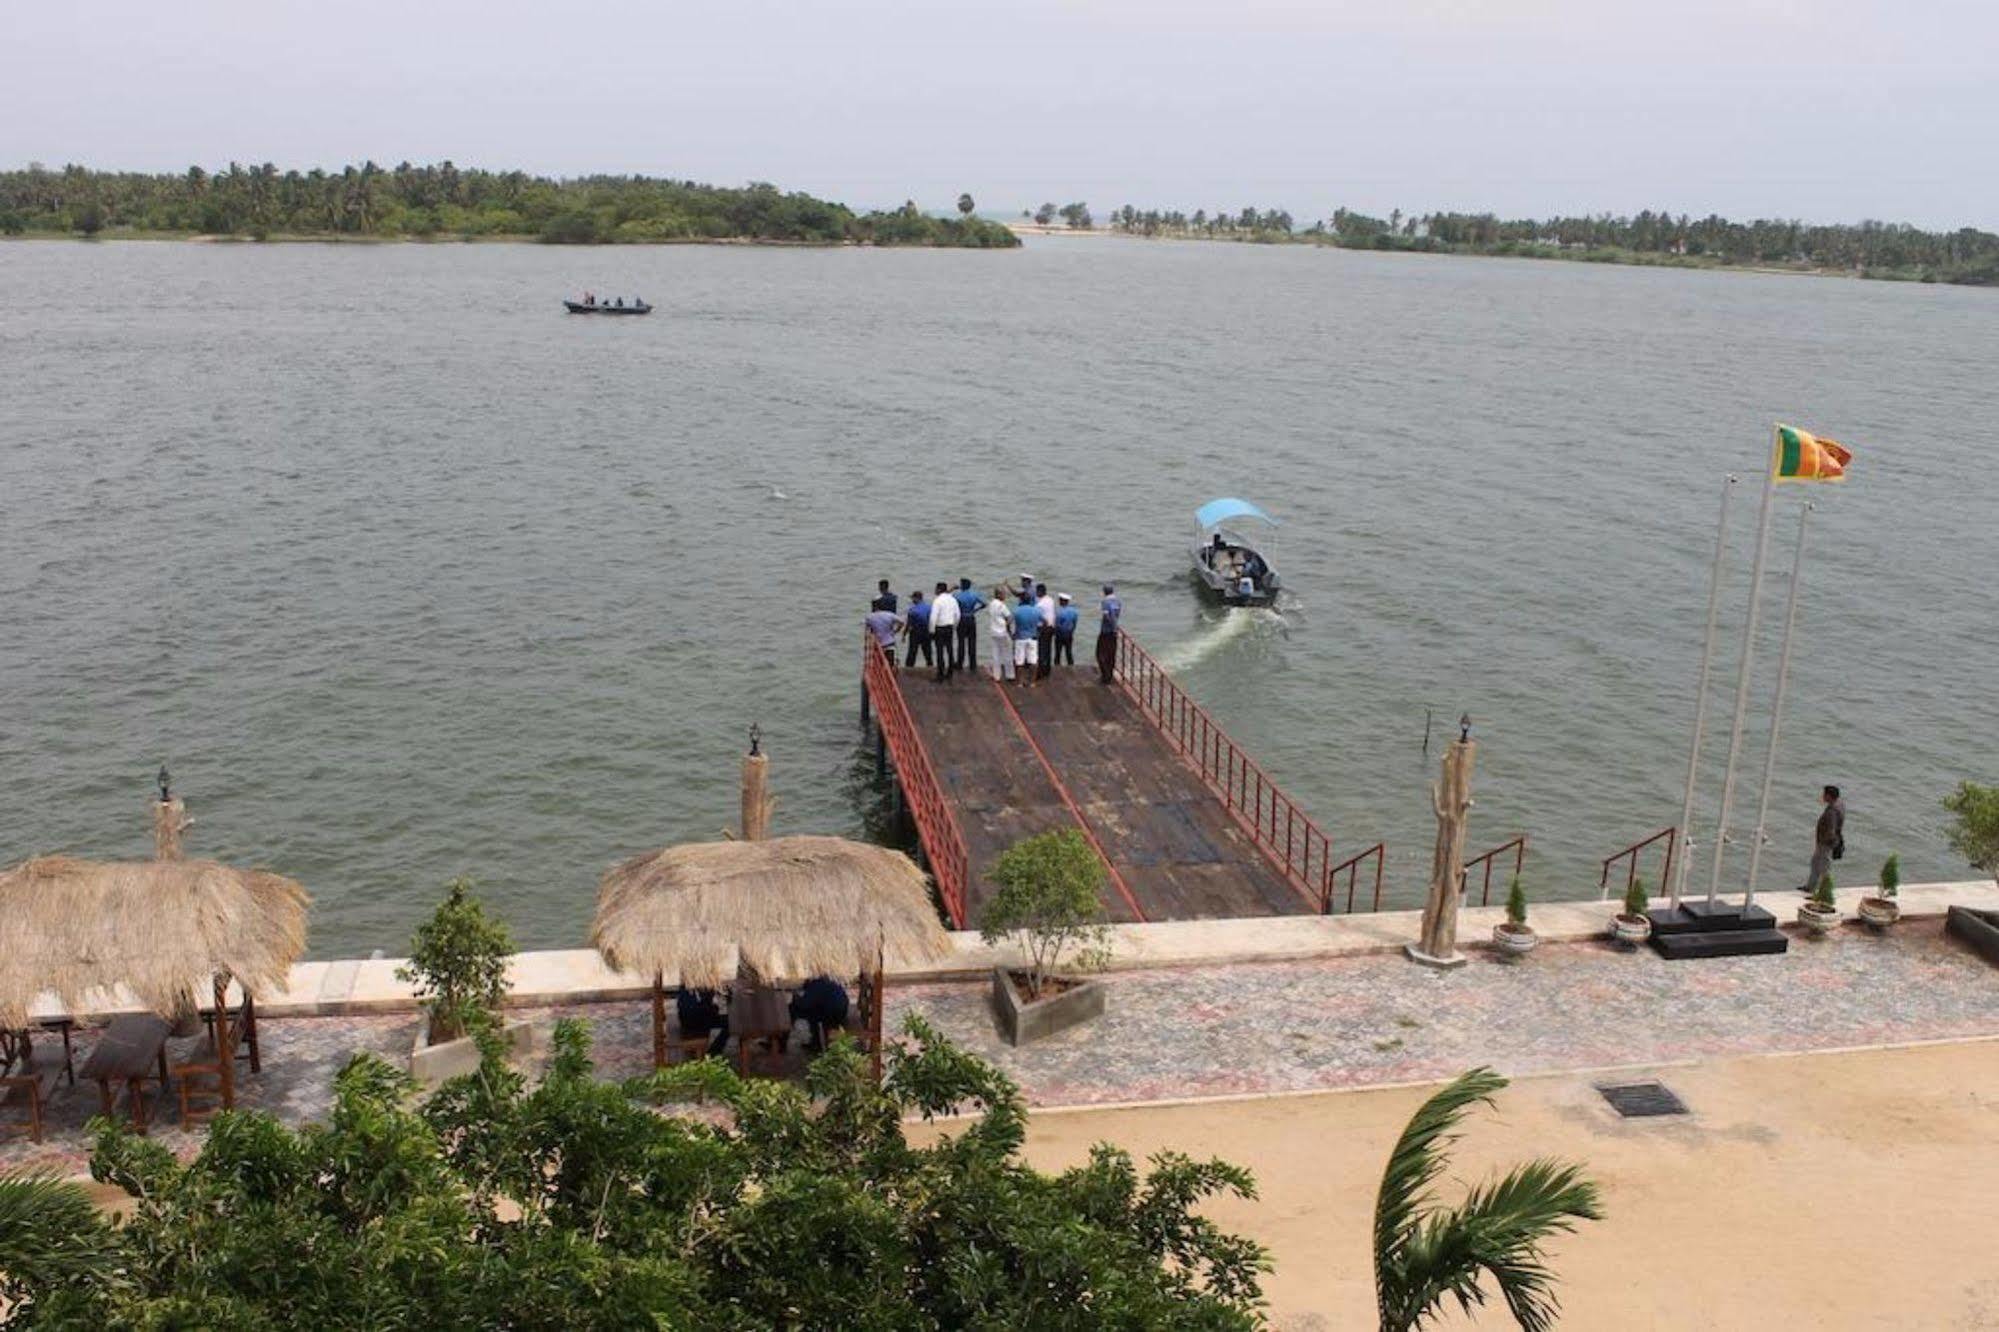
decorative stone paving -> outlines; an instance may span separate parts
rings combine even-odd
[[[953,1039],[1004,1067],[1039,1107],[1349,1088],[1445,1078],[1481,1062],[1513,1074],[1928,1040],[1999,1037],[1999,971],[1942,933],[1940,918],[1911,919],[1883,937],[1851,926],[1829,941],[1796,938],[1788,955],[1667,963],[1647,950],[1626,954],[1599,943],[1546,944],[1520,963],[1502,963],[1480,948],[1461,971],[1433,972],[1386,952],[1299,962],[1250,963],[1114,973],[1104,1017],[1024,1049],[1008,1048],[997,1034],[986,985],[957,983],[890,987],[888,1022],[893,1029],[908,1012],[921,1012]],[[262,1020],[264,1072],[240,1081],[240,1102],[297,1123],[326,1117],[333,1074],[356,1050],[372,1050],[401,1063],[415,1033],[415,1013]],[[615,1080],[642,1074],[650,1067],[649,1011],[644,1001],[517,1010],[544,1031],[557,1017],[576,1016],[592,1023],[599,1075]],[[86,1169],[83,1125],[97,1110],[96,1087],[86,1084],[53,1093],[48,1141],[38,1146],[19,1136],[0,1141],[0,1168],[38,1167],[73,1173]],[[169,1104],[153,1127],[154,1138],[187,1155],[198,1145]],[[78,1033],[78,1062],[87,1056],[90,1033]],[[786,1068],[795,1073],[803,1061],[796,1042]],[[191,1054],[199,1041],[175,1043],[175,1054]],[[22,1117],[9,1107],[8,1129]]]

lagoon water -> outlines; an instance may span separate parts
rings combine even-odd
[[[580,945],[597,876],[616,857],[734,824],[736,758],[754,721],[772,750],[778,831],[862,832],[872,799],[856,713],[859,618],[873,585],[1034,571],[1081,598],[1106,576],[1121,583],[1131,627],[1349,851],[1386,839],[1392,900],[1419,894],[1432,830],[1424,788],[1451,720],[1469,710],[1482,743],[1472,846],[1530,832],[1529,886],[1546,898],[1594,892],[1599,858],[1676,819],[1721,475],[1741,471],[1702,825],[1712,827],[1761,467],[1773,418],[1820,429],[1857,449],[1852,484],[1781,493],[1737,827],[1751,823],[1791,545],[1801,503],[1817,500],[1763,886],[1786,889],[1801,876],[1820,782],[1848,788],[1848,878],[1865,879],[1891,849],[1914,879],[1964,875],[1943,844],[1937,799],[1962,776],[1999,780],[1999,292],[1787,277],[1195,244],[1053,239],[1007,254],[843,250],[12,243],[0,255],[0,862],[48,851],[144,855],[152,774],[165,758],[197,819],[191,850],[294,874],[315,894],[314,954],[400,948],[445,878],[472,874],[533,946]],[[1284,520],[1271,545],[1292,594],[1281,614],[1206,610],[1183,574],[1193,506],[1220,493],[1258,499]],[[565,318],[558,298],[586,288],[656,301],[645,321]]]

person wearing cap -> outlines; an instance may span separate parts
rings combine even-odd
[[[1013,661],[1017,680],[1024,687],[1033,682],[1037,660],[1038,635],[1042,625],[1042,616],[1029,592],[1021,592],[1013,614]]]
[[[939,581],[935,586],[931,602],[930,625],[936,659],[935,680],[946,683],[955,673],[960,606],[945,581]]]
[[[974,589],[970,579],[961,577],[958,581],[958,589],[953,595],[960,609],[957,635],[955,668],[960,671],[977,671],[977,612],[987,604],[985,597]]]
[[[1035,605],[1043,620],[1037,636],[1037,679],[1048,678],[1053,666],[1056,604],[1045,583],[1037,582],[1035,586]]]
[[[1057,595],[1054,630],[1054,651],[1057,662],[1074,665],[1073,647],[1075,632],[1079,619],[1079,612],[1072,604],[1070,594],[1062,593]]]
[[[996,586],[986,607],[991,654],[991,674],[995,682],[1015,679],[1015,671],[1012,646],[1014,633],[1013,611],[1004,587]]]
[[[1102,585],[1103,596],[1100,606],[1100,624],[1095,653],[1102,683],[1108,685],[1113,682],[1117,656],[1118,638],[1122,607],[1111,582]]]
[[[904,669],[914,668],[919,654],[927,667],[933,664],[932,641],[930,626],[931,608],[925,600],[923,590],[919,588],[911,593],[909,607],[903,618],[903,628],[908,640]]]

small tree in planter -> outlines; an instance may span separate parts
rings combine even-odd
[[[1828,873],[1823,876],[1810,897],[1799,909],[1797,920],[1814,934],[1822,935],[1838,924],[1840,917],[1832,875]]]
[[[1863,898],[1860,903],[1859,914],[1866,923],[1878,930],[1894,924],[1899,918],[1900,911],[1898,896],[1900,876],[1898,855],[1891,854],[1881,868],[1877,893]]]
[[[989,875],[998,890],[987,902],[980,920],[981,938],[990,945],[1017,935],[1026,964],[1019,973],[996,967],[994,975],[995,1000],[1007,1038],[1015,1045],[1044,1036],[1102,1013],[1104,997],[1099,984],[1062,979],[1055,974],[1065,953],[1082,968],[1100,967],[1108,954],[1109,932],[1100,895],[1106,878],[1103,863],[1081,831],[1071,828],[1027,838],[1001,854]]]
[[[1494,927],[1493,940],[1507,955],[1520,956],[1532,950],[1538,943],[1538,937],[1527,922],[1527,898],[1521,877],[1517,873],[1509,880],[1507,901],[1505,905],[1506,921]]]
[[[1643,878],[1633,876],[1625,892],[1621,910],[1612,918],[1612,937],[1627,947],[1634,947],[1645,940],[1651,932],[1651,923],[1647,914],[1649,897]]]
[[[514,946],[506,924],[487,914],[469,879],[461,878],[448,883],[445,898],[414,934],[409,961],[395,972],[398,978],[413,985],[426,1017],[412,1055],[412,1071],[420,1081],[431,1085],[476,1068],[480,1058],[475,1035],[499,1025],[498,1012],[507,990],[506,971]],[[527,1023],[505,1023],[505,1039],[518,1051],[529,1047]]]

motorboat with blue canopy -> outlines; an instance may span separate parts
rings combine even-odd
[[[1274,603],[1281,585],[1280,577],[1264,555],[1232,525],[1249,520],[1275,527],[1279,522],[1253,503],[1239,498],[1216,498],[1194,512],[1202,534],[1192,551],[1195,581],[1228,605],[1268,606]]]

